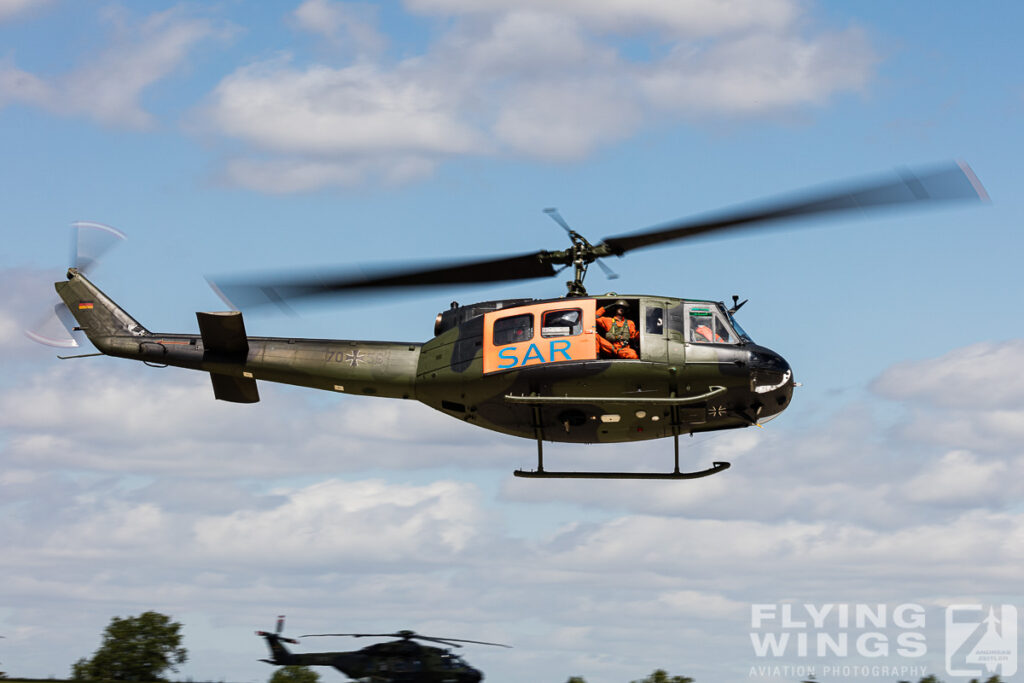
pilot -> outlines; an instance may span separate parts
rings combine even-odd
[[[707,325],[702,323],[696,326],[693,331],[693,337],[692,341],[704,343],[705,342],[723,342],[725,341],[721,335],[712,332],[711,328]]]
[[[600,356],[606,357],[630,359],[638,359],[637,353],[630,345],[630,341],[638,339],[639,334],[633,322],[624,316],[629,307],[628,303],[623,300],[618,300],[611,307],[612,317],[605,316],[606,307],[599,307],[596,312],[596,325],[598,329],[597,340],[597,349]]]

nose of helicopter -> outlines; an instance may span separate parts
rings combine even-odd
[[[760,413],[761,421],[781,413],[788,405],[792,396],[794,385],[792,369],[787,361],[779,354],[765,347],[756,347],[751,350],[749,363],[751,383],[751,388],[762,407]]]

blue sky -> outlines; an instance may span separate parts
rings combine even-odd
[[[703,682],[796,679],[751,673],[750,612],[753,603],[922,604],[928,612],[928,654],[911,662],[943,677],[942,609],[951,603],[1019,601],[1024,416],[1021,239],[1024,88],[1018,30],[1024,11],[1008,3],[683,2],[414,0],[376,4],[334,2],[106,3],[0,0],[0,284],[0,532],[2,669],[25,676],[61,676],[93,649],[108,618],[156,608],[183,620],[192,660],[181,672],[198,680],[261,681],[271,675],[253,631],[285,612],[296,631],[405,629],[514,644],[516,650],[466,653],[493,681],[628,681],[661,667]],[[589,289],[718,299],[751,298],[739,318],[752,337],[786,356],[802,384],[789,411],[763,429],[693,440],[686,457],[733,460],[734,468],[713,480],[683,484],[522,482],[509,473],[534,457],[532,444],[461,425],[418,405],[332,396],[263,384],[257,407],[215,403],[205,377],[104,359],[63,362],[23,337],[66,267],[68,223],[84,219],[113,225],[129,235],[95,275],[100,286],[152,330],[193,331],[196,311],[222,309],[203,276],[253,270],[439,259],[564,248],[564,233],[541,210],[553,205],[590,241],[760,197],[952,159],[969,161],[991,196],[991,203],[895,212],[638,253],[611,262],[619,281],[591,273]],[[250,334],[424,341],[447,302],[561,294],[561,278],[547,282],[420,293],[403,299],[308,307],[299,318],[247,313]],[[670,455],[668,442],[613,448],[555,448],[553,457],[616,467],[626,458],[659,466]]]

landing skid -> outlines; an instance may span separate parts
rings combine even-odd
[[[695,479],[709,476],[729,468],[731,464],[727,462],[716,461],[711,468],[693,472],[587,472],[549,471],[541,469],[531,471],[521,470],[515,470],[513,474],[517,477],[541,479],[631,479],[654,480],[672,480]]]
[[[679,450],[678,435],[674,435],[675,456],[673,472],[585,472],[551,471],[545,470],[543,466],[543,448],[541,439],[537,438],[538,450],[538,465],[536,470],[530,471],[518,469],[513,472],[516,477],[540,479],[622,479],[645,480],[677,480],[702,478],[712,475],[730,468],[731,464],[727,462],[714,461],[713,466],[707,469],[693,472],[681,472],[679,468]]]

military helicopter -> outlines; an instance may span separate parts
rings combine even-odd
[[[303,635],[302,638],[332,636],[398,638],[393,641],[371,645],[358,651],[306,653],[292,653],[281,643],[298,644],[298,640],[282,636],[284,617],[278,616],[275,632],[257,631],[257,635],[264,638],[273,658],[259,660],[276,665],[332,666],[348,677],[369,683],[479,683],[484,677],[482,672],[470,666],[460,657],[447,649],[423,645],[415,641],[433,642],[458,648],[467,643],[505,647],[510,646],[481,641],[423,636],[409,630],[403,630],[388,634],[362,634],[348,633]]]
[[[215,399],[248,404],[259,400],[257,380],[286,383],[352,395],[415,399],[454,418],[492,430],[537,441],[537,470],[513,472],[516,476],[540,478],[695,479],[728,469],[727,461],[693,473],[679,471],[679,435],[763,425],[789,407],[795,384],[791,366],[779,353],[755,343],[734,317],[744,303],[735,295],[731,306],[712,300],[636,294],[589,295],[583,284],[589,265],[610,257],[661,244],[766,227],[779,221],[955,200],[987,200],[986,191],[966,163],[951,163],[923,170],[901,172],[896,179],[860,181],[825,190],[787,196],[590,243],[553,209],[546,211],[565,230],[572,244],[568,249],[390,270],[371,274],[329,273],[285,277],[262,275],[210,280],[215,290],[235,311],[197,313],[199,333],[152,333],[95,286],[84,274],[95,258],[88,254],[55,286],[75,330],[81,330],[101,353],[161,367],[169,365],[210,372]],[[400,342],[248,337],[240,310],[270,304],[283,307],[302,298],[549,277],[561,272],[557,267],[574,269],[565,297],[539,300],[526,298],[453,305],[436,316],[432,338],[425,342]],[[562,472],[543,469],[543,442],[616,443],[668,437],[674,440],[675,466],[673,472]],[[81,232],[113,240],[117,231],[97,224],[82,224]],[[67,340],[40,339],[68,346]]]

